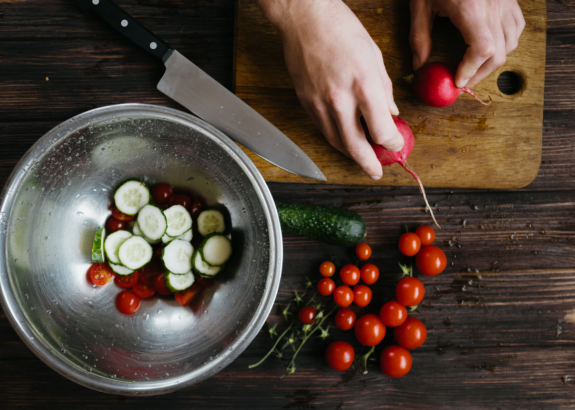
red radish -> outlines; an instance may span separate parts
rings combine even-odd
[[[456,72],[454,68],[440,62],[433,62],[423,65],[416,73],[404,78],[408,83],[412,84],[415,95],[424,104],[434,107],[445,107],[454,103],[463,91],[469,94],[482,104],[487,105],[491,103],[486,103],[477,97],[471,89],[464,87],[460,88],[456,87],[454,79]]]
[[[387,166],[396,163],[398,163],[414,177],[418,184],[425,202],[436,225],[440,227],[435,218],[432,210],[427,200],[424,188],[420,179],[408,163],[407,159],[411,153],[414,147],[414,136],[408,124],[399,117],[393,116],[394,123],[403,137],[404,139],[404,146],[400,152],[391,152],[381,145],[375,144],[371,138],[367,127],[364,128],[368,139],[376,155],[382,166]]]

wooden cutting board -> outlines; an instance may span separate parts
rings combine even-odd
[[[415,136],[415,148],[408,160],[427,187],[518,188],[528,184],[537,176],[541,159],[546,33],[546,0],[519,0],[527,24],[516,49],[508,56],[506,64],[473,88],[480,98],[493,101],[486,108],[464,93],[454,105],[444,108],[428,107],[417,101],[403,77],[411,73],[411,54],[408,39],[410,21],[409,0],[354,0],[346,2],[359,18],[382,51],[387,69],[394,86],[394,96],[402,117],[411,127]],[[317,165],[331,184],[385,185],[415,185],[413,178],[397,164],[384,168],[384,176],[379,182],[366,177],[355,163],[331,147],[316,128],[299,103],[284,63],[281,41],[273,26],[266,20],[254,0],[238,0],[236,19],[235,93],[270,121],[302,148]],[[439,18],[434,22],[432,61],[442,61],[456,66],[463,56],[466,46],[460,34],[447,18]],[[272,165],[246,150],[267,181],[314,183],[318,181],[296,176]],[[502,94],[497,85],[498,76],[508,70],[520,79],[520,89],[513,95]]]

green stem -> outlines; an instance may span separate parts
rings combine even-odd
[[[258,366],[266,360],[269,355],[273,352],[280,341],[287,333],[291,328],[295,322],[295,318],[290,324],[286,330],[280,335],[268,353],[258,362],[247,367],[250,369],[254,368]]]
[[[363,370],[363,374],[367,374],[368,373],[367,366],[367,361],[370,355],[374,352],[375,346],[372,346],[370,350],[362,357],[361,362],[362,360]]]

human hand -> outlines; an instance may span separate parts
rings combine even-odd
[[[277,28],[282,38],[286,64],[301,103],[331,145],[357,162],[365,173],[373,179],[382,178],[382,167],[366,138],[359,117],[364,117],[374,142],[394,151],[400,151],[404,144],[403,138],[397,129],[391,116],[400,114],[393,99],[392,85],[385,68],[381,52],[356,16],[343,2],[330,0],[301,1],[259,0],[260,5],[268,18]]]
[[[506,56],[517,47],[519,38],[525,26],[525,22],[520,8],[516,0],[411,0],[410,6],[411,12],[411,21],[410,40],[413,56],[413,67],[415,71],[426,63],[430,55],[432,46],[431,33],[433,21],[436,15],[443,17],[449,17],[451,21],[461,32],[468,48],[457,70],[455,81],[457,87],[472,87],[496,69],[504,65],[506,61]]]

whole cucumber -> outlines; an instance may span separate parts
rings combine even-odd
[[[290,204],[286,203],[276,202],[276,206],[280,221],[282,230],[289,233],[318,240],[329,244],[348,247],[357,245],[366,236],[366,227],[363,218],[355,212],[335,207],[312,205]]]

